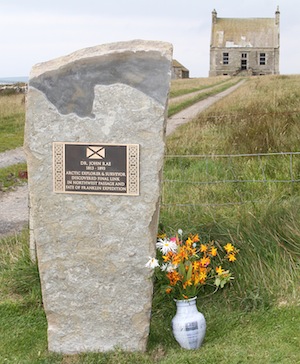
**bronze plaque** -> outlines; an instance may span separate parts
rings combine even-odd
[[[139,195],[139,144],[123,144],[119,145],[111,144],[92,144],[76,143],[54,142],[53,147],[54,183],[54,192],[59,193],[111,194],[116,195]]]

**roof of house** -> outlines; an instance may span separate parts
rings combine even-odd
[[[176,60],[174,58],[172,61],[172,66],[176,68],[180,68],[184,71],[190,71]]]
[[[275,18],[216,18],[216,22],[213,24],[211,44],[212,47],[261,47],[265,48],[268,47],[275,48],[279,46],[278,27],[275,22]]]

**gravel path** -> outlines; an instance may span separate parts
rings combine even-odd
[[[173,104],[180,103],[184,101],[197,96],[200,94],[204,93],[209,92],[221,86],[222,85],[218,84],[210,87],[205,88],[201,90],[196,91],[178,96],[170,98],[168,103],[170,107]]]
[[[242,85],[246,81],[242,79],[242,81],[222,92],[218,94],[209,97],[185,109],[169,118],[167,122],[166,134],[167,136],[174,132],[176,128],[185,123],[189,122],[199,114],[219,100],[228,95],[234,91]]]
[[[14,190],[7,192],[0,192],[0,238],[17,233],[25,226],[28,225],[28,189],[26,184],[15,188]],[[201,112],[219,100],[232,92],[240,86],[244,81],[241,82],[225,91],[201,101],[182,111],[168,119],[166,132],[167,136],[174,132],[177,127],[188,122],[197,116]],[[13,150],[2,153],[0,153],[0,169],[14,164],[26,162],[26,160],[23,148],[18,148]]]
[[[22,230],[22,228],[28,224],[28,190],[27,185],[23,185],[18,187],[11,191],[7,192],[0,192],[0,204],[1,208],[0,217],[0,238],[1,238],[7,235],[11,235],[18,232]]]
[[[0,153],[0,168],[4,168],[14,164],[22,163],[26,162],[26,159],[25,154],[22,147],[2,153]]]

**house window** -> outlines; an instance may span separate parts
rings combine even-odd
[[[247,53],[242,53],[241,56],[241,70],[247,70]]]
[[[224,64],[228,65],[229,63],[229,53],[223,53],[223,64]]]
[[[266,54],[264,53],[260,53],[259,59],[260,65],[266,65]]]

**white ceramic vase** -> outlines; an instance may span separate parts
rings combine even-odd
[[[182,348],[189,349],[196,349],[200,347],[204,339],[206,330],[206,322],[203,314],[199,312],[196,305],[196,301],[197,297],[185,300],[175,300],[177,308],[176,314],[172,320],[172,326],[173,334],[176,340]]]

